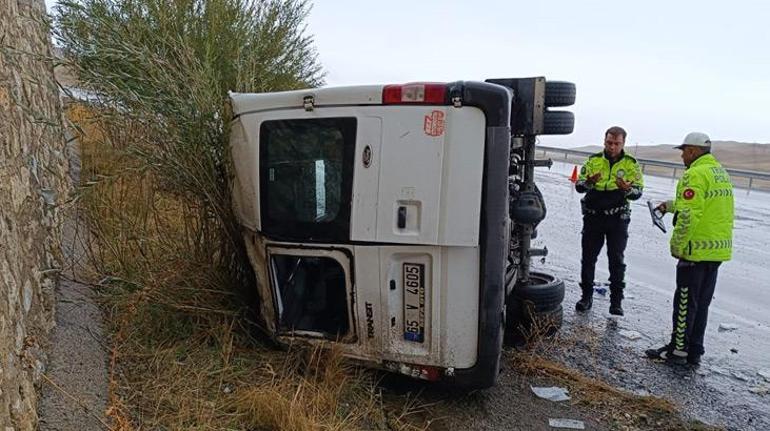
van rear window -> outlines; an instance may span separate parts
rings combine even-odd
[[[279,327],[282,332],[303,331],[316,332],[335,341],[349,333],[348,303],[350,297],[347,290],[344,270],[338,261],[328,257],[279,255],[275,254],[271,260],[279,312]]]
[[[356,118],[334,118],[266,121],[262,123],[260,131],[260,180],[262,231],[280,238],[305,241],[311,240],[328,241],[349,239],[350,202],[352,190],[353,155],[355,146]]]

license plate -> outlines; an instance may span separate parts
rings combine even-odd
[[[424,339],[425,315],[425,305],[424,264],[408,263],[404,263],[402,271],[403,277],[404,301],[404,339],[410,341],[423,343]]]

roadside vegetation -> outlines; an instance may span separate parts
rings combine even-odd
[[[82,224],[79,237],[89,257],[79,267],[79,276],[97,287],[105,307],[110,331],[110,396],[107,413],[115,430],[161,429],[208,430],[242,429],[273,430],[422,429],[422,424],[411,420],[412,404],[392,402],[385,406],[374,375],[349,366],[334,349],[277,351],[259,337],[254,322],[254,282],[231,206],[228,182],[231,171],[227,154],[229,108],[226,91],[253,92],[306,88],[320,85],[324,76],[314,50],[312,38],[304,34],[304,21],[309,9],[307,2],[291,0],[131,0],[64,0],[54,10],[54,33],[80,89],[87,92],[88,103],[72,103],[65,114],[76,129],[82,164],[81,181],[77,197]]]

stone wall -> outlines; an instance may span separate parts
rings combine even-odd
[[[67,193],[65,145],[61,125],[61,107],[53,75],[50,39],[43,0],[0,0],[0,431],[33,430],[37,427],[37,399],[35,387],[41,381],[43,369],[43,354],[40,345],[53,324],[53,295],[61,264],[60,246],[62,210]]]

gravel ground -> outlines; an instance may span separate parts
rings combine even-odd
[[[468,430],[499,431],[543,431],[556,429],[549,426],[549,419],[569,419],[583,421],[586,430],[611,430],[611,426],[599,419],[599,415],[587,407],[577,404],[573,393],[570,400],[556,402],[538,398],[530,387],[546,387],[559,386],[547,379],[526,377],[514,371],[510,365],[516,355],[508,351],[503,356],[502,370],[496,386],[489,389],[469,393],[455,392],[438,388],[434,385],[391,374],[383,375],[381,385],[386,396],[401,396],[415,399],[415,407],[428,406],[425,411],[414,412],[420,419],[432,422],[431,430],[463,431]]]
[[[56,291],[56,325],[50,335],[47,354],[49,358],[38,410],[40,431],[92,431],[107,429],[105,414],[108,396],[108,349],[105,340],[101,311],[95,301],[90,287],[73,281],[78,263],[83,260],[83,251],[78,245],[76,216],[74,215],[65,223],[63,251],[67,268]],[[80,165],[74,149],[70,145],[70,174],[75,185],[79,179]]]
[[[497,430],[554,430],[549,424],[549,419],[574,419],[583,421],[587,430],[610,430],[610,426],[598,419],[598,415],[589,409],[575,404],[573,400],[554,402],[536,397],[532,391],[531,386],[555,386],[553,382],[543,379],[524,377],[511,370],[509,366],[505,366],[496,386],[481,393],[471,394],[452,403],[457,415],[447,422],[449,430],[482,430],[486,431]],[[515,359],[508,354],[503,357],[509,363]]]
[[[63,281],[57,290],[56,326],[52,332],[50,339],[49,360],[46,375],[57,387],[50,383],[44,383],[39,411],[40,422],[39,429],[43,431],[86,431],[108,429],[103,424],[108,393],[107,350],[103,344],[103,330],[101,324],[102,314],[92,298],[90,288],[81,284],[69,281]]]

